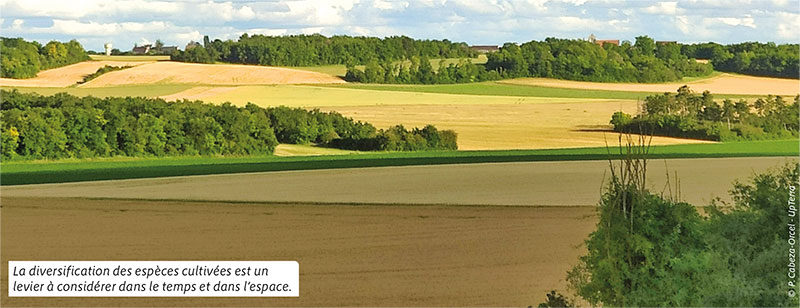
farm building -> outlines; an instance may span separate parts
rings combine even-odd
[[[499,47],[495,45],[477,45],[473,46],[470,46],[471,49],[476,51],[480,53],[486,53],[495,52],[499,50]]]
[[[608,39],[600,40],[596,39],[595,35],[594,34],[590,34],[589,38],[588,36],[588,41],[598,45],[602,46],[606,44],[612,44],[617,46],[621,45],[619,40],[606,40]]]
[[[162,46],[158,51],[159,53],[166,54],[170,54],[173,52],[178,50],[178,47],[176,46]]]
[[[148,45],[138,46],[134,46],[132,50],[132,53],[135,54],[146,54],[151,50],[152,46],[151,44],[146,44]]]
[[[199,43],[194,41],[191,41],[186,45],[184,50],[189,50],[196,47],[203,46]]]
[[[140,46],[136,46],[132,49],[132,53],[141,55],[146,54],[152,52],[156,54],[170,54],[173,52],[178,50],[177,46],[166,46],[156,47],[151,44],[147,44]]]

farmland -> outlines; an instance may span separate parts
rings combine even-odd
[[[605,83],[572,81],[540,78],[527,78],[502,81],[503,83],[552,87],[594,90],[604,90],[650,92],[671,92],[683,85],[688,85],[697,92],[709,91],[713,93],[718,93],[742,95],[781,95],[794,96],[800,93],[800,86],[796,79],[749,76],[728,73],[724,73],[710,78],[696,80],[688,82],[676,83],[643,84],[633,83]]]
[[[565,289],[564,273],[572,264],[561,260],[576,260],[582,249],[577,247],[594,228],[593,207],[562,208],[417,206],[276,205],[265,203],[247,203],[109,200],[34,198],[12,198],[4,196],[2,221],[3,247],[2,262],[33,258],[51,260],[298,260],[301,266],[300,298],[8,298],[5,291],[2,295],[3,306],[221,306],[376,306],[445,305],[522,306],[537,302],[552,288]],[[3,266],[0,281],[7,286],[8,268]]]
[[[226,64],[213,65],[163,62],[140,62],[138,67],[109,73],[78,87],[18,87],[19,91],[51,94],[63,91],[76,95],[161,97],[167,100],[202,100],[215,103],[231,102],[239,107],[251,102],[263,107],[282,105],[336,111],[360,121],[369,121],[381,129],[397,123],[410,127],[431,124],[444,129],[454,129],[459,135],[460,150],[530,149],[603,146],[606,140],[605,132],[612,128],[608,123],[611,114],[617,111],[636,114],[639,101],[648,95],[677,89],[678,84],[600,84],[542,79],[517,79],[498,82],[446,85],[394,85],[346,84],[328,73],[337,74],[335,66],[318,67],[322,73],[290,69]],[[719,74],[715,77],[688,82],[699,91],[707,87],[731,91],[714,93],[716,98],[750,98],[760,92],[779,93],[789,91],[785,79]],[[694,143],[699,141],[660,137],[654,139],[654,144]],[[318,83],[330,83],[326,85],[286,85],[282,83]]]
[[[504,206],[591,206],[597,202],[608,161],[594,160],[588,161],[536,162],[518,162],[483,164],[456,164],[425,166],[410,166],[274,172],[139,179],[74,183],[30,185],[3,187],[3,195],[10,197],[43,197],[110,198],[154,200],[181,200],[337,204],[414,204]],[[734,180],[747,178],[754,172],[761,172],[791,160],[785,157],[710,158],[655,160],[650,163],[649,188],[661,192],[668,181],[665,175],[675,172],[681,177],[681,196],[689,203],[701,205],[709,203],[714,195],[727,200],[727,191]],[[565,186],[571,192],[564,196]],[[714,181],[709,180],[708,175],[713,175]],[[735,168],[743,165],[749,168]]]
[[[2,260],[298,260],[301,265],[301,298],[150,299],[146,298],[12,298],[0,293],[3,306],[154,306],[240,305],[245,306],[509,306],[536,305],[550,289],[567,293],[566,273],[587,251],[583,241],[596,229],[598,202],[609,179],[609,160],[626,158],[618,144],[624,142],[608,122],[615,111],[636,115],[647,95],[670,92],[687,83],[696,91],[711,90],[716,98],[750,99],[767,94],[796,95],[797,80],[746,76],[716,72],[709,78],[688,77],[680,83],[629,84],[580,82],[537,78],[523,78],[464,84],[410,85],[345,83],[340,77],[347,69],[342,65],[290,67],[172,62],[162,56],[92,56],[93,60],[42,72],[33,79],[0,81],[3,89],[50,94],[61,92],[102,97],[142,96],[173,101],[188,99],[242,107],[250,103],[263,107],[288,106],[338,113],[383,129],[400,123],[408,128],[431,125],[458,133],[458,151],[367,152],[326,148],[357,127],[342,125],[337,115],[306,117],[306,109],[270,113],[259,109],[156,101],[130,102],[130,108],[105,108],[125,104],[124,100],[80,105],[78,100],[46,110],[36,98],[17,104],[15,128],[3,127],[4,131],[52,137],[60,130],[48,128],[92,128],[91,133],[70,129],[70,142],[61,140],[60,155],[42,156],[29,144],[13,143],[19,151],[4,156],[0,173],[2,188]],[[656,195],[701,207],[718,200],[730,205],[732,183],[781,165],[798,163],[800,139],[721,142],[654,136],[649,152],[645,187]],[[134,67],[110,72],[80,86],[75,83],[105,64]],[[279,132],[274,118],[288,119],[282,128],[306,139],[253,138]],[[74,137],[88,136],[95,151],[72,151]],[[433,131],[420,143],[426,146],[445,139]],[[378,135],[398,144],[410,135]],[[166,152],[163,140],[187,142],[170,144],[174,152]],[[8,285],[8,269],[3,266],[0,281]],[[250,64],[281,59],[248,58]],[[77,115],[94,126],[70,122]],[[748,112],[739,112],[737,121],[743,124]],[[760,109],[758,120],[772,116]],[[456,64],[459,59],[445,59],[444,64]],[[431,67],[438,67],[439,59],[430,59]],[[478,57],[473,63],[485,63],[487,57]],[[797,129],[777,137],[794,136]],[[180,55],[188,59],[194,54],[185,51]],[[95,146],[110,140],[113,146]],[[58,160],[31,160],[51,156]]]
[[[507,162],[601,160],[620,157],[611,148],[598,147],[592,148],[498,151],[463,151],[366,153],[355,155],[277,157],[181,157],[159,158],[106,158],[79,160],[73,159],[54,161],[28,161],[4,162],[2,166],[2,185],[49,183],[179,176],[274,171],[395,166]],[[798,156],[800,145],[797,140],[693,144],[661,146],[652,146],[649,153],[654,158],[707,158],[742,157]],[[610,139],[609,144],[614,145],[615,139]],[[299,147],[292,144],[289,149]]]
[[[482,305],[491,306],[524,305],[536,301],[551,289],[565,290],[564,274],[586,250],[580,243],[596,228],[595,208],[607,161],[584,161],[428,166],[282,172],[3,187],[3,261],[30,258],[33,250],[40,259],[125,260],[183,259],[217,260],[265,258],[298,261],[301,265],[301,298],[261,299],[257,298],[219,299],[176,298],[165,301],[142,298],[47,299],[2,297],[4,305],[25,306],[50,305],[75,306],[118,304],[148,306],[156,303],[183,306],[214,303],[249,306],[380,305]],[[717,195],[723,197],[731,182],[791,160],[784,158],[720,158],[652,161],[650,184],[656,192],[664,188],[667,170],[681,175],[683,196],[688,201],[704,204]],[[7,284],[8,271],[4,266],[1,281]],[[42,224],[58,228],[41,229]]]
[[[343,83],[341,79],[324,74],[285,68],[219,64],[196,64],[173,62],[156,62],[125,70],[108,73],[81,86],[84,87],[99,87],[120,85],[169,83],[182,84],[242,85],[259,84],[302,84],[325,83]]]
[[[75,85],[80,81],[82,81],[84,76],[95,72],[100,68],[104,66],[136,66],[151,63],[146,61],[118,61],[90,61],[82,62],[58,68],[43,71],[38,73],[36,77],[28,79],[20,79],[0,78],[0,86],[9,87],[67,87]]]

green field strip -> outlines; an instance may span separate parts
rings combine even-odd
[[[645,92],[565,88],[512,84],[497,82],[481,82],[479,83],[435,85],[404,85],[370,84],[353,83],[324,85],[318,86],[349,88],[354,89],[388,91],[413,92],[445,94],[455,94],[497,96],[543,97],[562,98],[582,98],[611,99],[644,100],[647,96],[659,94],[663,92]],[[727,99],[752,98],[763,97],[756,95],[736,95],[714,94],[714,99]]]
[[[0,185],[12,185],[145,178],[196,175],[299,170],[427,165],[515,162],[601,160],[620,158],[619,149],[613,146],[609,148],[603,147],[564,149],[479,151],[396,152],[388,152],[346,155],[279,157],[274,156],[252,157],[186,157],[129,159],[121,158],[85,160],[37,161],[25,161],[3,162],[0,166]],[[761,157],[778,156],[797,157],[800,153],[800,140],[773,140],[766,141],[658,146],[651,146],[649,153],[650,159],[749,157]]]

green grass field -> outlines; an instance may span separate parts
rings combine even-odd
[[[474,151],[410,152],[390,152],[344,155],[279,157],[273,156],[251,157],[184,157],[162,158],[116,158],[83,160],[31,161],[3,162],[0,166],[0,185],[12,185],[140,178],[273,171],[369,167],[450,164],[503,162],[600,160],[619,157],[618,148],[595,147],[590,148],[534,150]],[[749,142],[655,146],[650,149],[650,159],[785,156],[800,156],[800,140],[774,140]]]
[[[415,92],[428,93],[478,95],[493,96],[547,97],[560,98],[583,98],[643,100],[646,96],[663,93],[651,92],[639,92],[604,90],[579,89],[510,84],[495,82],[479,82],[481,83],[435,85],[403,85],[369,84],[352,83],[333,85],[323,85],[327,87],[349,88],[354,89],[389,91]],[[748,95],[734,95],[714,94],[715,99],[722,99],[755,98],[760,96]]]

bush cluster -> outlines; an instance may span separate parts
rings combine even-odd
[[[737,103],[725,98],[720,106],[709,92],[698,94],[692,92],[687,86],[683,86],[674,94],[667,93],[646,97],[643,107],[643,113],[632,117],[619,111],[612,116],[611,123],[616,131],[718,141],[777,139],[797,137],[800,130],[798,122],[798,113],[800,113],[799,97],[795,95],[794,102],[790,104],[780,96],[770,96],[756,99],[752,104],[742,98]]]
[[[794,202],[800,165],[793,163],[778,170],[755,176],[749,183],[736,183],[731,193],[733,204],[714,203],[706,209],[707,217],[702,217],[693,205],[680,201],[674,189],[670,195],[656,194],[636,185],[629,185],[613,175],[598,207],[599,217],[597,228],[586,241],[588,252],[568,274],[568,281],[577,294],[594,306],[672,306],[691,307],[695,306],[716,307],[740,306],[749,307],[798,307],[798,297],[788,294],[800,291],[797,285],[786,285],[788,247],[793,242],[787,229],[794,219],[786,213]],[[644,178],[645,168],[626,176],[630,178]],[[622,167],[632,169],[644,166],[634,161]]]
[[[89,59],[88,55],[79,42],[72,40],[67,43],[63,43],[56,41],[51,41],[43,46],[34,41],[29,42],[19,38],[0,38],[0,70],[0,77],[21,79],[35,77],[39,71],[68,65],[87,60]]]

